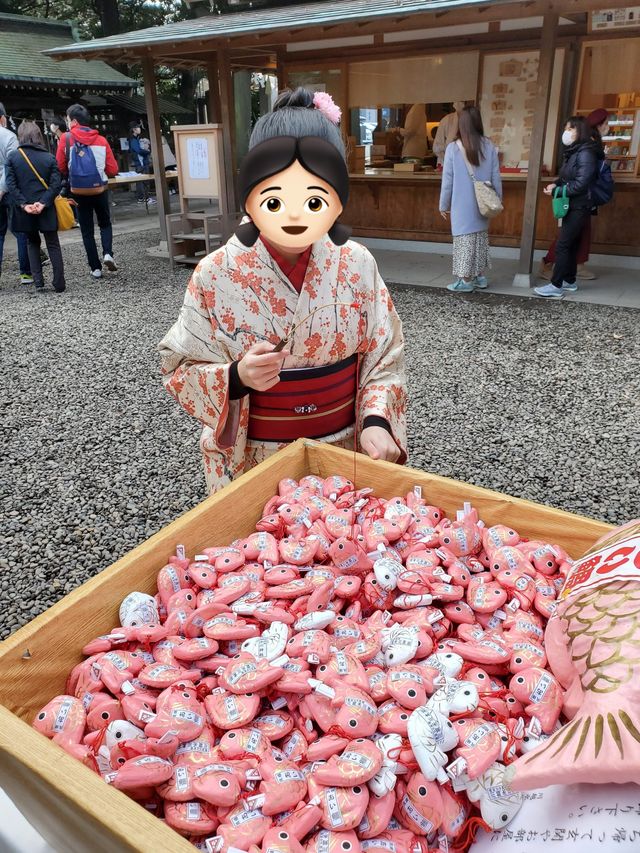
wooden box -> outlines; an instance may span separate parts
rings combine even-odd
[[[190,853],[192,845],[29,726],[36,712],[57,694],[64,693],[67,673],[82,659],[80,649],[87,641],[117,625],[120,601],[132,590],[155,593],[157,572],[180,543],[191,556],[207,546],[225,544],[252,531],[265,502],[277,491],[278,481],[286,476],[298,479],[309,472],[324,477],[336,472],[354,478],[358,487],[370,487],[380,496],[402,495],[419,484],[428,501],[444,508],[450,516],[466,501],[471,501],[487,524],[503,523],[515,526],[522,535],[558,543],[573,556],[578,556],[609,529],[609,525],[481,488],[371,459],[303,438],[242,477],[221,492],[209,498],[66,597],[0,644],[0,784],[32,823],[54,847],[66,853]]]
[[[399,163],[394,163],[394,171],[401,172],[417,172],[421,170],[421,166],[419,163],[411,162],[403,162]]]

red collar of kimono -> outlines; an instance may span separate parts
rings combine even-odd
[[[271,256],[296,290],[300,293],[303,285],[311,253],[312,245],[308,249],[299,256],[294,264],[286,259],[272,246],[261,235],[260,239]]]

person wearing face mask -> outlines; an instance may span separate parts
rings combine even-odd
[[[592,130],[592,138],[596,146],[596,153],[599,169],[606,158],[602,138],[607,133],[609,125],[609,118],[608,111],[604,108],[598,108],[590,113],[586,120]],[[591,216],[585,220],[585,225],[582,231],[577,254],[577,279],[592,280],[596,278],[595,274],[586,267],[590,252],[591,242]],[[553,273],[553,268],[556,258],[556,237],[541,261],[538,273],[540,278],[550,281]],[[597,215],[598,208],[594,206],[591,211],[591,215]]]
[[[556,187],[566,187],[566,193],[569,200],[569,208],[561,222],[560,232],[556,242],[556,260],[552,277],[549,284],[534,288],[534,293],[542,298],[553,299],[563,299],[567,292],[576,292],[577,256],[582,232],[591,213],[592,204],[590,192],[590,187],[597,175],[598,165],[596,146],[592,139],[591,128],[584,117],[572,116],[567,122],[561,138],[564,146],[564,157],[557,182],[549,184],[544,190],[545,194],[551,196]]]

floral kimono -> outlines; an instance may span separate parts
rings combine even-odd
[[[401,461],[406,460],[406,389],[402,327],[374,259],[368,250],[352,240],[338,247],[327,236],[313,244],[300,292],[290,282],[260,239],[249,249],[234,236],[222,247],[201,261],[190,280],[179,318],[160,344],[164,385],[185,410],[203,423],[201,446],[209,491],[214,492],[285,445],[281,433],[282,418],[257,417],[257,395],[252,392],[237,400],[229,397],[231,364],[239,360],[250,347],[260,341],[278,342],[287,337],[288,355],[280,379],[306,375],[300,368],[327,368],[326,389],[339,396],[338,390],[332,390],[330,366],[358,362],[349,424],[326,434],[321,434],[324,421],[313,403],[287,408],[287,383],[281,380],[273,390],[279,396],[287,418],[305,418],[299,434],[352,448],[355,427],[359,436],[365,417],[383,418],[401,452]],[[341,408],[328,402],[327,413]],[[252,422],[261,438],[252,437]],[[264,430],[272,430],[273,440],[268,440]]]

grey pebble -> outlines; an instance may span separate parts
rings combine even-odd
[[[159,240],[155,232],[115,238],[119,272],[92,281],[80,243],[64,247],[68,292],[32,299],[29,290],[19,283],[16,261],[5,260],[0,288],[0,315],[3,319],[2,358],[4,385],[0,408],[3,427],[3,450],[0,460],[0,638],[4,637],[206,497],[198,447],[199,427],[164,391],[159,376],[157,344],[177,317],[190,271],[182,268],[171,274],[168,263],[152,259],[143,250]],[[640,317],[636,310],[571,303],[553,304],[481,294],[462,296],[428,288],[418,292],[389,285],[404,325],[409,383],[409,457],[415,467],[616,523],[640,515],[639,353]]]

